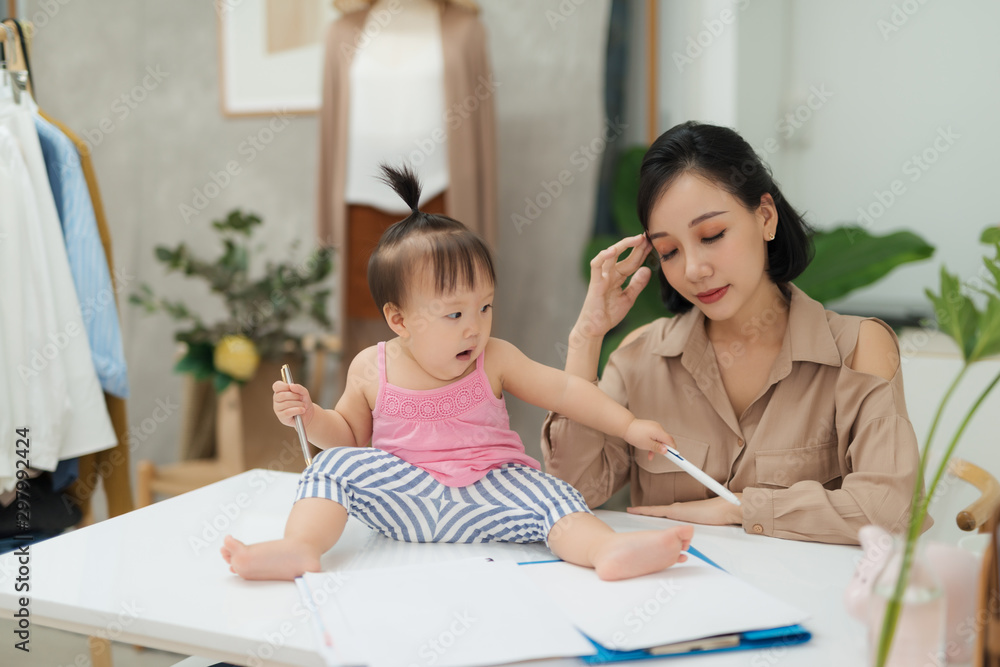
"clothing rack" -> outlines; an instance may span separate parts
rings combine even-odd
[[[98,464],[105,466],[110,453],[115,452],[118,458],[110,474],[101,474],[111,517],[134,509],[131,487],[128,460],[128,442],[125,400],[106,393],[107,406],[119,441],[119,445],[111,450],[80,456],[80,477],[71,487],[71,494],[80,506],[84,516],[82,526],[93,522],[90,499],[94,491],[93,482],[82,484],[81,479],[93,479]],[[22,22],[14,18],[7,18],[0,22],[0,44],[4,47],[0,64],[0,77],[3,71],[12,77],[16,97],[18,90],[27,92],[34,98],[33,78],[30,67],[30,42],[34,29],[30,22]],[[92,196],[95,209],[101,209],[103,218],[103,206],[88,155],[80,157],[87,162],[85,173]],[[110,273],[112,265],[111,240],[104,220],[98,223],[101,240]],[[75,137],[70,130],[41,112],[42,116],[59,126],[63,132]]]
[[[72,497],[83,517],[79,527],[93,522],[91,499],[99,481],[103,486],[110,516],[116,516],[130,511],[135,507],[131,489],[126,408],[126,400],[105,392],[104,397],[113,430],[118,441],[116,445],[106,450],[78,457],[78,476],[65,493]],[[11,77],[14,100],[18,104],[22,93],[26,92],[34,97],[33,79],[30,67],[30,40],[33,33],[33,26],[8,17],[0,23],[0,77]],[[103,219],[103,208],[88,149],[70,130],[40,111],[41,116],[59,128],[77,147],[83,166],[83,172],[96,214],[99,209],[98,231],[112,281],[114,285],[110,239],[106,223]],[[110,640],[100,637],[88,637],[91,661],[94,667],[111,667],[111,651]],[[8,0],[8,16],[14,16],[16,2]]]

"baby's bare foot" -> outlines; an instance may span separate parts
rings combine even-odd
[[[235,572],[232,566],[232,558],[233,552],[230,547],[230,543],[234,543],[240,547],[244,546],[244,544],[227,535],[224,541],[224,546],[220,548],[220,552],[226,562],[230,564],[230,571]]]
[[[595,554],[593,561],[595,570],[601,579],[611,581],[636,577],[660,571],[681,560],[681,554],[690,544],[693,534],[693,526],[678,526],[664,530],[619,533]]]
[[[309,553],[308,545],[285,539],[247,545],[230,536],[226,536],[221,550],[223,557],[230,565],[230,570],[245,579],[252,580],[292,580],[308,571],[320,572],[319,557]]]

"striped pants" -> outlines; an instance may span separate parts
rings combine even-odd
[[[338,447],[325,450],[315,457],[300,479],[296,499],[315,497],[330,499],[344,506],[350,515],[390,538],[411,542],[545,542],[554,524],[564,516],[577,512],[590,512],[582,496],[568,483],[522,464],[506,464],[490,471],[479,481],[464,487],[450,487],[441,483],[426,471],[382,450],[371,448]]]

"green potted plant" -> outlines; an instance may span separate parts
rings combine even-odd
[[[185,352],[174,368],[191,378],[185,387],[185,414],[181,437],[181,459],[212,459],[222,455],[223,443],[239,442],[240,468],[263,467],[299,472],[302,463],[294,433],[279,423],[271,411],[271,384],[280,378],[280,364],[289,363],[296,379],[302,381],[301,366],[304,356],[302,337],[291,330],[292,322],[303,319],[313,331],[332,328],[326,307],[330,291],[324,284],[332,270],[331,249],[318,248],[299,261],[266,262],[262,270],[251,276],[252,253],[262,251],[263,243],[251,247],[252,236],[262,223],[260,216],[234,209],[223,219],[211,223],[221,241],[222,250],[213,261],[199,258],[185,242],[173,247],[157,246],[154,257],[168,269],[202,281],[225,304],[215,321],[206,321],[184,302],[157,297],[148,285],[142,284],[129,300],[149,313],[164,312],[178,323],[174,338],[184,344]],[[236,390],[226,398],[219,397],[227,388]]]
[[[262,222],[259,216],[237,210],[230,211],[226,218],[212,222],[222,241],[222,251],[213,262],[197,258],[185,242],[173,247],[157,246],[154,255],[170,272],[179,271],[185,275],[205,281],[212,292],[220,296],[225,306],[224,316],[212,323],[207,323],[182,302],[157,297],[146,283],[130,296],[130,302],[145,309],[147,313],[164,312],[180,324],[174,338],[186,345],[186,353],[176,364],[175,371],[193,374],[196,380],[210,380],[218,393],[234,381],[247,382],[252,379],[261,360],[275,362],[303,354],[301,337],[291,332],[288,325],[302,316],[324,330],[329,330],[332,325],[325,308],[331,290],[322,285],[332,270],[331,250],[320,247],[298,263],[268,261],[259,277],[250,277],[251,241],[254,231]]]

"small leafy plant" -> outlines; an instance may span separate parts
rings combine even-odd
[[[988,395],[1000,381],[1000,374],[994,377],[973,403],[951,439],[929,486],[925,489],[928,455],[940,419],[950,399],[972,364],[1000,353],[1000,228],[990,227],[981,234],[980,242],[993,246],[994,258],[984,257],[984,270],[979,277],[963,283],[942,266],[940,293],[925,291],[933,305],[938,327],[956,342],[963,356],[963,365],[944,395],[935,414],[923,448],[911,503],[910,517],[900,572],[891,597],[887,605],[879,640],[876,664],[880,667],[886,664],[899,616],[921,528],[927,515],[928,508],[955,448],[972,418]],[[984,308],[978,308],[972,298],[975,294],[985,298]]]
[[[321,286],[332,270],[331,250],[319,247],[300,263],[266,263],[262,277],[251,278],[249,274],[251,235],[263,221],[256,215],[238,210],[211,224],[221,237],[223,249],[218,258],[210,262],[197,258],[184,242],[173,248],[157,245],[154,256],[171,272],[175,271],[204,280],[211,291],[221,296],[225,305],[226,317],[210,325],[181,302],[156,297],[148,285],[142,284],[129,300],[150,313],[162,311],[184,326],[176,331],[174,339],[187,345],[187,353],[175,366],[175,371],[192,373],[197,380],[211,380],[219,393],[235,380],[243,382],[252,378],[260,359],[277,361],[287,354],[301,353],[301,337],[289,332],[289,323],[304,315],[327,331],[332,325],[325,308],[331,289]]]

